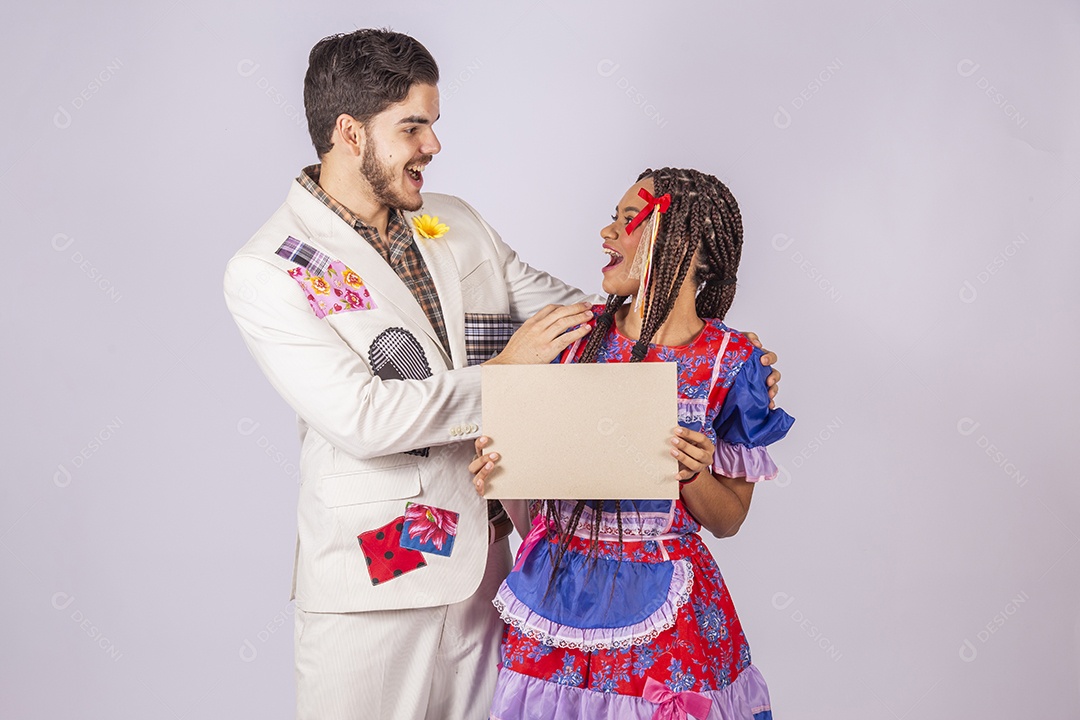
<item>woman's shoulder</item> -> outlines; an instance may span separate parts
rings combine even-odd
[[[704,319],[706,327],[703,333],[703,338],[718,354],[723,349],[725,357],[740,362],[745,362],[753,352],[755,348],[745,334],[728,326],[718,318]]]

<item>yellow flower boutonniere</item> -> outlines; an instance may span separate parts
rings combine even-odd
[[[437,216],[433,217],[426,214],[420,216],[414,216],[412,221],[417,232],[421,237],[428,239],[437,239],[443,236],[449,231],[449,227],[445,224],[440,222]]]

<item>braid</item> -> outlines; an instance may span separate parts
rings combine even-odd
[[[660,227],[653,254],[649,281],[645,291],[645,311],[640,335],[631,354],[631,362],[642,361],[655,334],[668,318],[690,267],[703,232],[699,210],[702,191],[696,177],[702,175],[695,171],[664,168],[655,171],[648,169],[639,176],[638,181],[652,176],[656,197],[670,194],[671,202],[667,212],[659,216]]]
[[[580,499],[575,504],[571,512],[566,529],[562,528],[556,503],[545,501],[545,515],[552,522],[558,541],[552,565],[552,570],[545,598],[554,587],[554,580],[588,502]],[[615,313],[627,301],[627,296],[610,295],[606,302],[604,311],[596,319],[588,340],[578,360],[581,363],[595,363],[600,347],[613,326]],[[599,548],[598,537],[601,515],[599,509],[595,515],[590,532],[590,552],[597,552]]]
[[[658,170],[646,169],[637,180],[652,176],[656,197],[670,193],[671,201],[668,211],[659,216],[660,225],[653,254],[649,280],[645,289],[642,329],[631,353],[631,362],[643,362],[653,338],[668,318],[696,256],[698,260],[692,275],[699,288],[695,303],[697,316],[723,320],[734,299],[743,239],[742,219],[738,206],[729,189],[715,177],[690,169],[662,168]],[[572,509],[566,528],[562,528],[555,502],[545,502],[545,512],[558,538],[547,593],[552,590],[555,578],[586,507],[592,502],[595,512],[589,530],[589,556],[598,559],[600,523],[604,502],[579,500]],[[626,303],[627,296],[610,295],[577,362],[594,363],[613,325],[616,311]],[[615,500],[615,507],[621,557],[623,527],[621,501]]]
[[[705,175],[708,181],[705,185],[708,202],[703,210],[705,232],[701,239],[701,252],[696,270],[696,279],[701,285],[696,304],[697,314],[701,317],[723,319],[734,300],[736,288],[736,275],[740,260],[743,240],[743,226],[739,208],[729,189],[714,177]]]
[[[627,301],[627,296],[610,295],[607,299],[603,313],[596,319],[594,327],[589,336],[588,341],[578,361],[582,363],[595,363],[601,344],[608,334],[614,322],[615,312]]]

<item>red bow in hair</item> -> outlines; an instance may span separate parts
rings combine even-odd
[[[665,194],[659,197],[654,197],[644,188],[640,188],[638,195],[646,201],[646,205],[631,221],[626,227],[626,234],[631,234],[636,228],[649,214],[654,207],[660,213],[665,213],[669,208],[671,200],[670,194]]]

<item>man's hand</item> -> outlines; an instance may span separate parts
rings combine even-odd
[[[743,333],[752,344],[764,352],[761,359],[761,364],[768,367],[776,363],[777,359],[777,355],[771,351],[765,350],[758,336],[752,332]],[[773,368],[767,379],[768,390],[770,398],[770,409],[775,409],[775,397],[778,392],[778,384],[782,375],[777,369]]]
[[[514,333],[503,350],[484,364],[548,364],[561,352],[575,341],[587,335],[591,328],[585,324],[593,317],[589,303],[577,303],[568,306],[548,305],[527,321]]]

